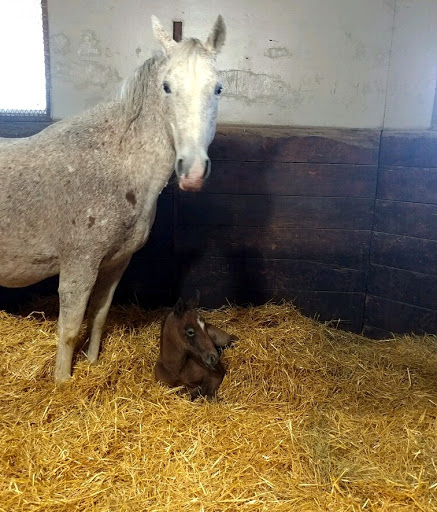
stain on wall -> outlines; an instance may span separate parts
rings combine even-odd
[[[272,47],[265,50],[264,55],[269,58],[273,59],[277,59],[287,57],[292,57],[292,53],[288,48],[284,47]]]
[[[100,41],[96,37],[94,30],[84,30],[81,35],[81,39],[78,50],[78,55],[84,57],[92,57],[101,55]]]
[[[62,33],[56,34],[50,38],[50,45],[52,52],[52,74],[53,78],[73,85],[75,88],[82,89],[92,86],[103,89],[110,88],[122,80],[116,68],[112,66],[108,60],[112,55],[111,48],[106,48],[102,52],[101,43],[96,34],[96,32],[90,29],[85,29],[80,32],[80,37],[78,41],[71,41],[69,37]]]
[[[297,87],[292,87],[278,76],[242,70],[227,70],[222,73],[222,79],[224,87],[224,96],[236,99],[250,105],[258,103],[270,103],[282,107],[287,107],[300,105],[311,97],[311,93],[316,91],[318,86],[323,81],[323,77],[318,72],[313,76],[303,76]]]
[[[61,33],[53,35],[50,39],[50,50],[53,55],[65,55],[71,52],[71,45],[70,40],[65,34]]]

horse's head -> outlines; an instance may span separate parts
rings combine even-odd
[[[224,43],[226,30],[223,18],[219,15],[205,44],[196,39],[183,40],[179,43],[175,42],[163,28],[156,17],[152,17],[154,34],[163,47],[166,55],[166,63],[159,78],[164,109],[168,130],[174,141],[176,155],[175,170],[181,190],[199,191],[210,172],[211,163],[207,153],[208,148],[214,137],[216,128],[218,100],[222,90],[222,86],[216,68],[216,56]]]
[[[194,305],[190,303],[186,303],[181,299],[179,299],[173,310],[168,316],[164,324],[163,335],[167,341],[175,345],[179,352],[183,351],[188,353],[194,358],[202,361],[207,367],[212,368],[219,362],[219,356],[217,350],[208,333],[205,322]]]

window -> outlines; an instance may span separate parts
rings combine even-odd
[[[0,4],[0,18],[2,22],[0,33],[0,61],[1,77],[0,84],[0,119],[27,120],[46,119],[50,117],[48,38],[47,13],[47,0],[3,0]]]

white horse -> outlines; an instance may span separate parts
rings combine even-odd
[[[216,69],[216,56],[225,41],[225,23],[219,15],[206,42],[191,38],[176,43],[164,29],[156,18],[152,17],[153,30],[165,53],[147,60],[124,85],[119,99],[100,105],[73,118],[55,123],[43,131],[29,138],[0,140],[0,285],[8,287],[24,287],[59,273],[60,311],[58,325],[59,336],[55,372],[55,383],[64,382],[71,374],[73,352],[88,303],[88,359],[94,363],[98,357],[102,330],[116,287],[134,252],[145,244],[154,220],[158,196],[175,169],[180,189],[199,191],[210,170],[210,161],[206,152],[215,134],[218,99],[222,89]]]

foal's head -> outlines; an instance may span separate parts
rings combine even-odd
[[[176,348],[179,353],[183,352],[187,353],[192,357],[203,362],[207,367],[211,368],[215,367],[219,360],[218,352],[207,331],[206,324],[193,304],[185,302],[180,298],[173,310],[166,318],[163,326],[161,343],[171,344]]]

